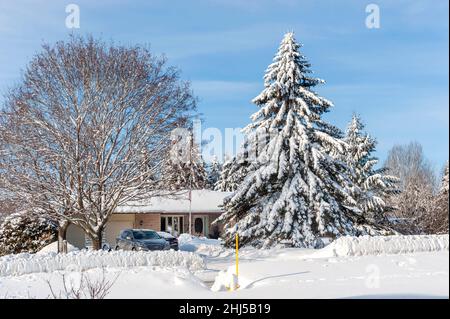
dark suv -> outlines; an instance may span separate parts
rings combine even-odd
[[[126,229],[121,232],[119,236],[116,240],[116,250],[120,249],[125,250],[141,251],[160,250],[169,250],[170,246],[169,242],[159,236],[158,233],[152,230],[140,229]]]

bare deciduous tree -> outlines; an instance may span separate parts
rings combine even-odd
[[[449,164],[447,163],[444,169],[440,187],[436,195],[434,196],[432,204],[432,213],[426,216],[423,222],[424,226],[424,231],[429,234],[449,234]]]
[[[423,152],[422,146],[418,142],[413,142],[407,145],[398,145],[393,147],[390,151],[385,165],[388,169],[390,174],[397,176],[400,180],[400,187],[401,193],[390,198],[391,205],[396,209],[391,213],[396,222],[396,229],[402,233],[415,234],[425,233],[425,222],[433,212],[434,193],[436,185],[436,178],[431,165],[426,158]]]
[[[0,143],[4,155],[0,159],[0,171],[5,173],[5,187],[19,198],[45,211],[60,222],[60,242],[64,239],[68,224],[72,223],[82,228],[92,240],[94,250],[101,247],[102,235],[106,222],[117,206],[133,199],[156,194],[155,179],[170,143],[170,132],[174,129],[185,125],[195,107],[195,100],[188,84],[180,81],[177,70],[166,66],[165,59],[153,56],[148,50],[138,46],[132,47],[116,46],[90,38],[72,37],[68,42],[57,42],[54,46],[44,45],[42,52],[34,57],[25,72],[21,84],[7,95],[7,103],[0,116]]]

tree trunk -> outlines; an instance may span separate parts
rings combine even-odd
[[[66,238],[67,234],[67,230],[70,223],[67,221],[61,221],[58,226],[58,253],[67,253],[68,249],[67,248],[67,242]]]
[[[102,230],[99,230],[95,236],[91,236],[92,244],[93,251],[94,250],[98,250],[102,249]]]

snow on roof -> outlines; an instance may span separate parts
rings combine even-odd
[[[178,193],[173,195],[161,197],[153,197],[147,200],[137,201],[133,201],[125,205],[119,206],[114,213],[189,213],[189,191],[181,191]],[[219,206],[223,204],[223,199],[232,193],[228,192],[223,192],[208,190],[192,190],[192,204],[191,209],[193,213],[221,213],[224,211]]]

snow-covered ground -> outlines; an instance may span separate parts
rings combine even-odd
[[[202,238],[192,238],[183,234],[180,240],[180,252],[98,252],[74,251],[64,256],[57,255],[53,252],[36,254],[24,254],[0,257],[0,297],[17,298],[45,298],[51,296],[48,282],[57,293],[63,290],[62,277],[79,276],[81,270],[93,282],[104,276],[109,280],[116,280],[107,297],[112,298],[395,298],[449,298],[449,236],[403,236],[360,238],[342,238],[319,250],[276,248],[268,250],[245,248],[240,251],[239,280],[240,289],[230,292],[225,288],[235,271],[233,250],[223,248],[219,241]]]

